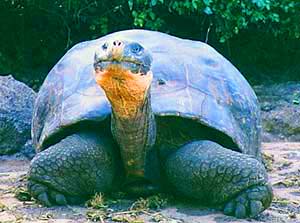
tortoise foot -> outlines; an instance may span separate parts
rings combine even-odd
[[[238,218],[254,217],[256,216],[269,207],[272,200],[272,190],[270,186],[268,185],[264,185],[266,186],[253,186],[241,193],[236,197],[229,201],[224,207],[224,214],[227,215],[234,216]]]
[[[104,138],[98,137],[93,134],[85,133],[78,133],[67,137],[58,143],[37,154],[31,162],[30,168],[28,172],[28,189],[31,194],[35,198],[41,203],[47,206],[56,205],[77,204],[82,202],[97,192],[106,192],[112,189],[115,181],[114,177],[116,169],[113,152],[112,143]]]
[[[58,205],[77,204],[81,203],[85,200],[79,197],[73,197],[66,195],[63,194],[55,190],[50,188],[43,184],[33,181],[29,181],[28,186],[29,191],[34,198],[40,203],[43,205],[48,207]]]
[[[178,195],[183,195],[189,198],[197,200],[199,203],[219,207],[220,204],[225,205],[224,210],[224,214],[235,216],[239,218],[251,217],[255,216],[264,210],[270,205],[272,198],[272,191],[268,184],[266,171],[264,167],[259,161],[248,155],[229,150],[214,142],[208,141],[196,141],[185,145],[177,151],[170,155],[166,163],[166,176]]]

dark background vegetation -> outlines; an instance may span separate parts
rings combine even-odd
[[[280,82],[291,80],[300,80],[300,0],[293,0],[157,0],[39,0],[0,0],[0,74],[13,74],[16,78],[25,82],[37,90],[51,68],[65,52],[75,44],[79,42],[96,38],[115,31],[134,28],[142,28],[161,31],[184,38],[204,41],[213,46],[237,66],[252,84]]]

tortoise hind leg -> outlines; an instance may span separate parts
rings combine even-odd
[[[272,189],[268,184],[266,171],[263,165],[257,160],[248,155],[242,154],[225,148],[211,141],[197,141],[185,145],[167,158],[165,169],[166,173],[167,179],[177,192],[184,196],[195,199],[200,200],[201,203],[213,206],[222,206],[225,214],[235,216],[239,218],[253,217],[269,207],[272,200]]]
[[[28,188],[31,193],[38,201],[47,206],[56,205],[63,205],[69,203],[80,203],[96,192],[105,192],[111,189],[114,182],[116,167],[114,145],[110,138],[86,132],[71,135],[62,140],[58,143],[41,152],[32,160],[28,174]]]

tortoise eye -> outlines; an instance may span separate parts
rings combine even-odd
[[[143,47],[139,44],[137,43],[133,43],[131,46],[131,51],[135,54],[139,54],[143,51]]]
[[[104,50],[107,50],[108,46],[108,43],[104,43],[102,46],[103,51]]]

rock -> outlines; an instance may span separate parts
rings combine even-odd
[[[30,88],[24,84],[16,80],[11,76],[0,76],[0,155],[14,153],[20,151],[28,140],[30,140],[31,122],[34,102],[36,97],[36,93]]]
[[[267,142],[276,141],[300,141],[300,82],[288,82],[286,83],[278,84],[267,86],[258,86],[254,87],[259,100],[261,104],[262,120],[263,133],[262,136],[263,141]]]

